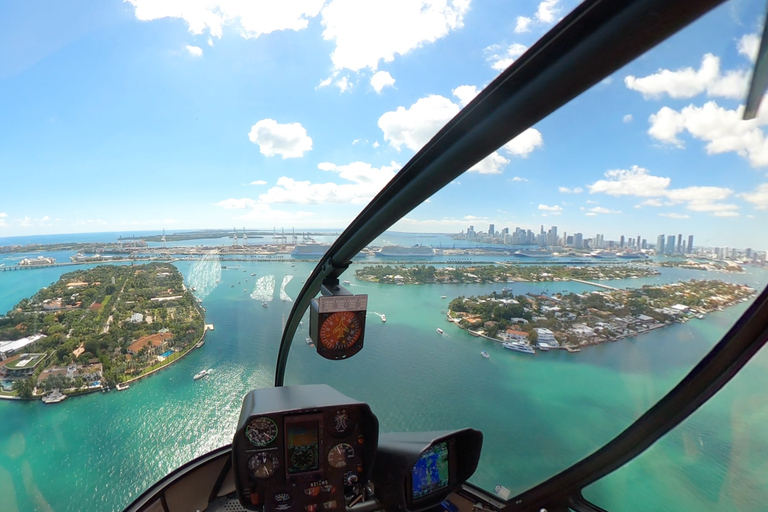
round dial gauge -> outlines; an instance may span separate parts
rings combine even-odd
[[[299,471],[305,471],[311,469],[316,468],[316,462],[315,453],[311,446],[300,446],[295,448],[291,456],[291,464],[294,470]]]
[[[250,442],[257,446],[265,446],[272,442],[276,438],[278,430],[274,421],[266,417],[258,417],[250,420],[245,430],[245,434]]]
[[[362,333],[362,325],[359,318],[356,313],[348,311],[343,311],[330,314],[321,325],[319,331],[319,336],[321,345],[330,350],[341,350],[349,348],[357,342]]]
[[[354,448],[350,445],[346,443],[340,443],[332,448],[329,452],[327,459],[330,466],[337,469],[346,467],[348,463],[354,458]]]
[[[347,435],[353,429],[353,417],[351,412],[345,408],[335,410],[331,430],[334,435],[341,436]]]
[[[275,454],[270,452],[259,452],[251,457],[248,462],[248,467],[252,472],[256,478],[262,479],[271,477],[279,467],[279,460]]]

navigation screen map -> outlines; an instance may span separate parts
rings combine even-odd
[[[422,453],[419,459],[412,469],[412,496],[414,500],[427,496],[436,491],[446,488],[449,484],[449,471],[448,444],[445,440],[444,442],[439,443]]]
[[[300,422],[286,422],[286,444],[288,465],[287,470],[289,474],[312,471],[319,469],[318,421],[302,421]]]

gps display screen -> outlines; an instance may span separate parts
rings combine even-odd
[[[419,459],[412,469],[412,496],[413,500],[423,498],[437,491],[447,488],[449,484],[449,458],[448,441],[443,441],[431,447],[422,453]]]
[[[296,421],[286,422],[286,434],[287,472],[290,474],[300,473],[310,471],[315,471],[319,469],[319,448],[318,444],[319,434],[319,423],[315,420],[308,421]]]

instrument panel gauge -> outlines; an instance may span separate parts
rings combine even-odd
[[[333,418],[333,423],[331,429],[333,434],[339,436],[345,436],[351,431],[354,425],[354,422],[352,414],[347,408],[335,410]]]
[[[271,419],[267,417],[258,417],[250,420],[245,430],[245,434],[249,441],[255,445],[260,447],[265,446],[274,441],[277,436],[278,430],[276,423]]]
[[[263,479],[273,476],[280,465],[278,457],[274,453],[268,452],[259,452],[251,457],[248,462],[248,467],[256,478]]]
[[[323,322],[319,330],[319,341],[322,346],[330,350],[342,350],[350,348],[356,343],[361,336],[362,332],[362,324],[357,314],[351,311],[341,311],[330,314]]]
[[[344,443],[340,443],[333,447],[328,453],[327,460],[330,466],[338,469],[346,467],[349,462],[351,462],[355,455],[354,449],[350,444]]]

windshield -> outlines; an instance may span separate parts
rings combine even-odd
[[[33,3],[0,7],[0,89],[4,122],[0,134],[0,377],[0,483],[2,510],[120,510],[158,479],[191,459],[231,442],[244,393],[273,385],[280,338],[300,289],[338,234],[419,149],[485,87],[577,4],[554,0],[497,5],[486,2],[310,2],[270,8],[225,2],[189,5],[131,0],[87,9],[75,2],[40,9]],[[472,483],[506,500],[572,465],[618,435],[676,385],[734,324],[767,283],[765,222],[768,198],[763,111],[754,122],[739,120],[762,28],[760,3],[730,1],[517,136],[369,243],[339,280],[351,293],[368,295],[363,351],[350,360],[330,362],[318,356],[305,314],[294,338],[284,383],[325,383],[371,406],[385,432],[474,427],[484,432],[484,450]],[[678,427],[718,431],[729,416],[723,412]],[[704,450],[702,466],[725,464],[722,452]],[[741,386],[759,405],[762,386]],[[610,481],[600,487],[600,497],[610,504]],[[732,403],[722,399],[711,406],[730,410]],[[757,485],[750,504],[766,496]]]

